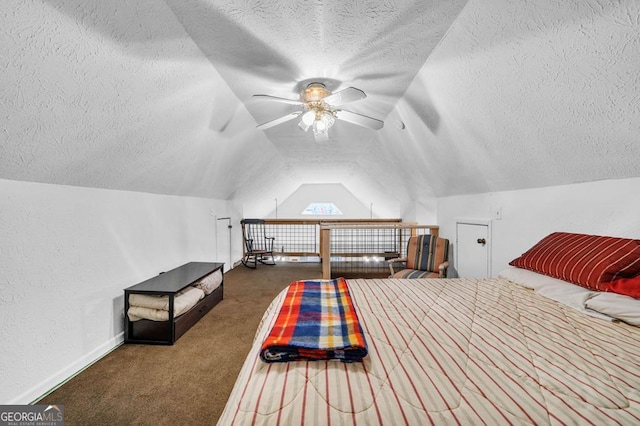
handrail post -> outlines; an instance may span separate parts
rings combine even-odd
[[[323,279],[331,279],[330,249],[330,228],[320,227],[320,251],[322,266],[322,271]]]

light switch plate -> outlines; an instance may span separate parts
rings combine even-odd
[[[494,210],[493,215],[495,220],[501,220],[502,218],[502,208],[500,207],[495,207]]]

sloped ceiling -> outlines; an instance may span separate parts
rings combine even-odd
[[[640,76],[640,8],[638,1],[568,0],[343,1],[169,0],[47,0],[39,1],[6,0],[0,3],[0,178],[71,185],[228,199],[279,190],[263,182],[286,182],[293,176],[299,185],[322,182],[342,182],[353,192],[374,190],[394,201],[640,176]],[[352,86],[365,90],[368,98],[348,105],[349,110],[385,120],[385,128],[376,132],[341,121],[331,128],[329,141],[317,142],[292,121],[262,132],[255,125],[293,111],[297,107],[251,98],[256,93],[294,98],[309,81],[322,81],[333,91]]]

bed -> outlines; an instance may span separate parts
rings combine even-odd
[[[630,296],[601,291],[520,267],[511,267],[492,279],[354,279],[346,281],[367,342],[368,354],[361,362],[346,363],[334,360],[266,363],[259,356],[262,343],[273,326],[285,296],[286,289],[276,298],[265,313],[249,353],[218,424],[461,424],[640,424],[640,329],[639,300]]]

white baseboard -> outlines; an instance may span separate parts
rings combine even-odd
[[[10,405],[29,404],[35,403],[68,381],[121,345],[124,340],[124,331],[117,335],[95,349],[38,384],[15,398],[6,403]]]

